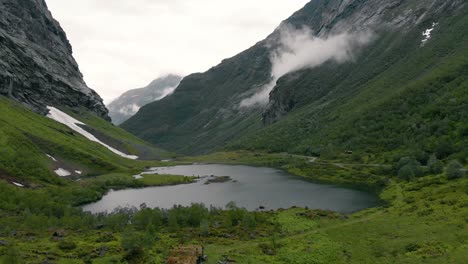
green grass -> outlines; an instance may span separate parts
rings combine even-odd
[[[98,117],[92,113],[88,111],[84,111],[79,114],[71,112],[68,112],[71,116],[84,123],[88,126],[98,131],[107,137],[107,141],[113,142],[117,141],[117,145],[127,153],[130,154],[141,155],[142,149],[150,153],[153,159],[160,159],[171,158],[175,156],[175,153],[170,153],[146,142],[139,138],[103,119]]]
[[[141,180],[134,180],[131,174],[113,173],[94,178],[89,178],[65,187],[49,187],[38,190],[19,189],[4,183],[0,183],[2,226],[0,230],[0,239],[14,244],[14,248],[27,263],[45,259],[46,254],[59,263],[76,263],[88,259],[96,263],[126,263],[123,259],[126,254],[121,245],[128,229],[135,233],[155,232],[156,239],[145,247],[144,261],[135,263],[160,263],[166,259],[171,248],[184,244],[204,244],[210,263],[216,263],[226,257],[240,263],[422,263],[463,263],[466,253],[468,234],[466,224],[468,213],[468,178],[448,181],[445,175],[429,175],[407,182],[385,175],[379,175],[388,179],[387,185],[379,194],[385,205],[348,215],[342,215],[331,212],[298,208],[273,212],[257,212],[252,214],[256,220],[254,229],[243,226],[242,211],[216,211],[202,213],[199,208],[187,209],[175,208],[179,226],[171,225],[171,215],[159,224],[150,218],[151,211],[144,211],[138,216],[131,212],[95,218],[85,214],[74,216],[66,204],[77,204],[100,197],[102,189],[130,186],[167,184],[192,179],[175,175],[147,175]],[[222,153],[196,158],[184,159],[207,162],[231,160],[230,162],[256,165],[273,164],[298,168],[313,167],[313,163],[304,165],[304,157],[282,154],[263,154],[244,152]],[[65,230],[64,241],[74,242],[78,247],[68,250],[59,249],[59,242],[51,239],[53,230]],[[201,225],[188,219],[208,219],[208,235],[202,235]],[[319,179],[329,177],[326,170],[319,170],[306,177]],[[233,216],[242,221],[237,225],[229,224]],[[353,167],[356,172],[367,173],[368,168]],[[7,254],[9,248],[0,246],[0,256]],[[104,257],[99,254],[103,247],[108,248]],[[149,223],[148,227],[138,227],[142,222]],[[28,214],[18,208],[31,208]],[[17,236],[6,235],[16,229]],[[156,230],[147,229],[153,222]],[[102,230],[95,227],[104,223]],[[32,235],[34,240],[27,239]]]
[[[190,177],[178,175],[172,175],[159,174],[155,175],[142,175],[144,179],[140,179],[137,181],[140,181],[149,186],[157,186],[172,185],[183,184],[192,183],[195,181],[195,177]]]
[[[104,147],[81,136],[63,125],[43,116],[34,113],[20,105],[4,97],[0,97],[0,153],[0,167],[7,175],[11,175],[19,181],[30,184],[43,183],[63,184],[64,181],[52,173],[55,167],[84,171],[86,175],[98,175],[116,172],[139,173],[149,166],[155,166],[162,163],[155,161],[137,161],[126,159],[114,154]],[[141,140],[136,139],[124,131],[90,114],[82,121],[88,121],[103,131],[107,131],[118,140],[122,142],[135,142],[139,144],[144,144]],[[58,165],[45,155],[50,154],[60,161]]]
[[[273,263],[460,263],[465,260],[468,234],[465,221],[468,214],[468,197],[466,192],[467,178],[448,183],[442,176],[429,176],[410,183],[394,183],[384,190],[382,197],[392,204],[388,207],[371,209],[350,215],[348,219],[323,217],[318,219],[307,219],[296,214],[305,209],[293,209],[277,213],[276,217],[282,228],[276,239],[278,246],[276,254],[270,256],[263,253],[259,248],[264,244],[272,244],[272,236],[247,242],[223,241],[208,245],[206,254],[216,257],[208,263],[214,263],[225,254],[240,263],[258,263],[262,262]]]

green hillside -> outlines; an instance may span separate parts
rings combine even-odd
[[[267,39],[204,73],[194,74],[184,79],[174,95],[147,106],[121,126],[134,134],[169,150],[187,154],[201,154],[223,149],[234,150],[242,149],[317,155],[321,155],[325,150],[336,155],[345,151],[355,151],[391,161],[393,155],[405,155],[409,152],[423,151],[430,154],[448,144],[448,153],[437,153],[440,159],[453,154],[463,161],[466,157],[466,146],[463,140],[466,128],[467,46],[467,7],[448,1],[440,4],[440,8],[425,9],[420,1],[405,1],[384,7],[381,23],[391,23],[401,14],[420,10],[425,12],[418,21],[399,29],[376,24],[373,35],[373,41],[367,46],[355,52],[352,60],[340,64],[330,61],[318,67],[293,72],[281,78],[270,95],[270,104],[263,108],[241,109],[238,105],[253,88],[268,82],[271,66],[267,44],[277,37],[276,31]],[[369,15],[368,6],[378,5],[377,1],[353,3],[340,14],[335,14],[337,1],[313,1],[284,22],[298,27],[309,26],[314,34],[349,20],[353,21]],[[437,23],[428,42],[423,46],[421,33],[432,26]],[[322,17],[335,17],[331,22]]]
[[[39,182],[54,183],[60,183],[64,181],[53,173],[54,169],[62,168],[81,171],[88,176],[103,174],[113,172],[139,170],[145,166],[143,162],[129,160],[114,154],[99,144],[92,142],[63,125],[53,120],[35,113],[20,105],[4,97],[0,97],[0,136],[0,169],[4,174],[9,175],[18,182],[31,184]],[[105,132],[108,138],[120,143],[118,147],[125,152],[139,155],[138,146],[146,143],[90,113],[86,113],[76,117],[94,129]],[[168,153],[148,146],[154,153],[159,153],[161,158],[169,157]],[[46,155],[52,155],[57,161],[56,163]]]
[[[303,71],[291,81],[286,80],[277,87],[277,94],[288,92],[302,99],[290,113],[262,131],[231,144],[229,148],[254,149],[262,149],[266,151],[300,153],[311,155],[331,154],[338,155],[347,151],[359,152],[361,156],[370,156],[390,163],[403,156],[414,156],[425,163],[432,152],[442,159],[451,157],[466,163],[468,155],[467,125],[468,121],[468,46],[461,43],[468,43],[468,33],[466,29],[468,18],[464,13],[457,16],[447,18],[440,22],[440,30],[426,46],[420,48],[418,29],[408,34],[416,37],[408,46],[408,35],[395,40],[391,35],[383,39],[373,47],[374,52],[361,60],[364,64],[343,66],[344,70],[353,66],[350,76],[338,82],[332,78],[338,73],[320,79],[322,85],[335,82],[332,89],[324,96],[317,98],[306,94],[316,95],[314,90],[318,76],[323,76],[321,71]],[[392,52],[385,52],[388,46],[393,46]],[[299,77],[300,83],[295,81]]]

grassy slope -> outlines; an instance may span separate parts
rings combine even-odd
[[[108,122],[87,111],[77,114],[69,111],[70,115],[79,120],[98,132],[95,136],[114,147],[114,144],[117,149],[122,150],[126,153],[141,156],[139,158],[148,159],[144,157],[149,155],[150,159],[157,159],[173,157],[175,155],[159,148],[151,144]]]
[[[8,175],[14,176],[19,182],[34,182],[62,183],[64,182],[50,171],[58,166],[84,171],[88,175],[107,174],[111,172],[139,172],[151,163],[140,161],[134,161],[123,158],[114,154],[101,145],[90,141],[61,124],[47,118],[34,113],[23,107],[3,97],[0,97],[0,110],[2,114],[0,118],[0,153],[0,169]],[[139,144],[144,143],[126,132],[92,115],[81,119],[97,129],[108,132],[110,136],[125,142],[135,142]],[[46,154],[52,155],[59,161],[59,165],[48,158]]]

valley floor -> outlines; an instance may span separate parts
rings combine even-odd
[[[228,210],[205,209],[197,206],[185,209],[176,208],[167,212],[143,208],[140,212],[125,210],[105,216],[92,216],[85,214],[78,218],[66,210],[60,217],[35,216],[32,212],[13,213],[14,209],[7,210],[4,201],[1,212],[2,224],[0,235],[0,252],[3,263],[165,263],[172,249],[181,245],[203,245],[209,263],[460,263],[466,263],[468,230],[466,226],[468,218],[468,178],[463,178],[449,181],[444,174],[424,176],[409,182],[399,180],[393,176],[391,170],[377,166],[361,166],[335,161],[311,163],[309,157],[280,154],[239,153],[219,153],[207,156],[181,159],[182,163],[191,162],[232,163],[276,167],[315,180],[353,186],[378,192],[383,202],[382,206],[347,215],[343,215],[326,211],[295,208],[273,212],[246,212],[232,204]],[[82,195],[71,186],[61,191]],[[101,179],[107,181],[121,176],[109,175]],[[38,206],[46,208],[53,206],[38,202]],[[12,189],[1,184],[2,191]],[[14,225],[14,221],[21,221],[23,225]],[[332,164],[342,164],[347,166],[337,166]]]

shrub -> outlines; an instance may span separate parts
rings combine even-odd
[[[205,219],[201,221],[200,226],[200,232],[202,236],[208,236],[209,234],[209,228],[210,224],[208,220]]]
[[[145,247],[148,243],[147,238],[138,232],[127,230],[122,235],[121,247],[125,250],[126,254],[125,259],[129,261],[139,259],[143,257],[145,253],[144,251]]]
[[[463,170],[463,165],[459,162],[456,160],[454,160],[450,162],[446,169],[446,173],[447,177],[449,180],[461,178],[465,175],[465,172]]]
[[[59,249],[66,251],[75,249],[76,248],[76,244],[72,241],[68,241],[62,240],[64,241],[60,241],[58,245]]]
[[[0,263],[17,264],[23,263],[20,252],[15,246],[9,246],[6,250],[5,254],[2,256],[0,256]]]
[[[421,164],[417,161],[414,159],[408,157],[404,157],[399,160],[399,161],[396,166],[398,170],[398,174],[399,178],[406,180],[410,180],[414,178],[415,177],[422,176]]]
[[[243,218],[242,223],[244,227],[250,230],[254,230],[256,227],[256,221],[255,216],[251,213],[245,213],[244,217]]]
[[[410,165],[404,165],[398,172],[398,177],[405,180],[411,180],[416,176],[414,170],[414,168]]]
[[[443,172],[444,166],[443,162],[438,159],[437,159],[436,155],[431,155],[431,156],[428,161],[428,165],[431,173],[435,174],[439,174]]]

